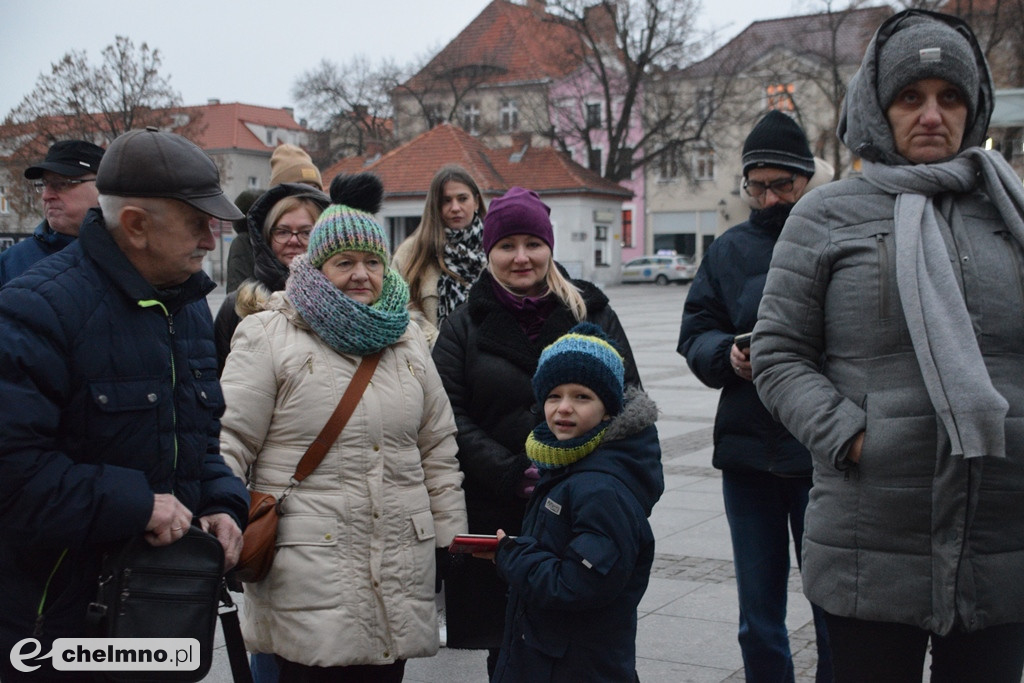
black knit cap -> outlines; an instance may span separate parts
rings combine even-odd
[[[746,139],[742,154],[743,174],[745,178],[751,169],[766,167],[786,169],[804,175],[809,178],[815,174],[815,163],[805,133],[793,119],[779,111],[773,109],[757,123]]]

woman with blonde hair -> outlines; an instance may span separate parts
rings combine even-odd
[[[248,224],[249,243],[253,256],[252,277],[244,281],[238,289],[228,294],[218,312],[214,327],[219,371],[223,370],[226,357],[230,349],[231,338],[240,320],[235,306],[249,307],[253,297],[267,295],[271,292],[282,290],[289,273],[289,265],[295,256],[305,251],[314,224],[322,211],[331,202],[325,193],[306,184],[283,183],[260,195],[252,204],[245,219]],[[266,290],[266,294],[257,294],[260,289]]]
[[[470,288],[486,265],[486,257],[482,248],[483,221],[486,209],[479,187],[468,171],[457,165],[446,165],[437,172],[432,180],[420,225],[396,250],[392,265],[410,285],[410,314],[424,331],[430,344],[434,345],[441,322],[467,297]]]
[[[467,302],[452,313],[442,326],[432,354],[452,405],[458,429],[458,456],[463,473],[470,532],[489,534],[500,528],[512,535],[519,534],[527,502],[539,475],[524,452],[528,434],[543,420],[543,411],[536,401],[531,383],[542,350],[583,320],[600,325],[623,353],[626,384],[640,386],[640,380],[626,335],[606,296],[593,283],[569,279],[553,258],[554,232],[547,207],[535,192],[516,187],[493,201],[484,221],[482,244],[488,265],[469,292]],[[444,581],[448,648],[489,649],[488,668],[492,673],[502,641],[507,588],[490,562],[470,559],[450,567]]]

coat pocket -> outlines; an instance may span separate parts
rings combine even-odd
[[[160,431],[160,415],[167,400],[162,383],[156,378],[94,381],[89,383],[89,394],[92,404],[92,417],[88,420],[87,431],[91,438],[103,440],[118,439],[124,440],[127,433],[140,433],[155,434]]]
[[[269,603],[276,609],[294,610],[299,609],[321,609],[338,603],[342,587],[341,583],[343,554],[339,549],[338,522],[334,515],[290,514],[286,511],[279,520],[276,553],[270,573],[264,581],[267,585]]]

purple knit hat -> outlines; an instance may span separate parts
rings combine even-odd
[[[496,243],[506,237],[518,234],[532,235],[542,240],[553,250],[554,246],[553,227],[549,217],[550,208],[542,202],[536,192],[519,187],[513,187],[502,196],[491,201],[484,219],[483,236],[483,250],[488,254]]]

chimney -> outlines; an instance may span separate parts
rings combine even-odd
[[[207,103],[209,105],[218,105],[221,103],[219,98],[208,98]]]
[[[546,11],[546,0],[526,0],[526,6],[539,16],[545,15]]]
[[[282,108],[294,121],[294,108],[290,106],[283,106]]]

